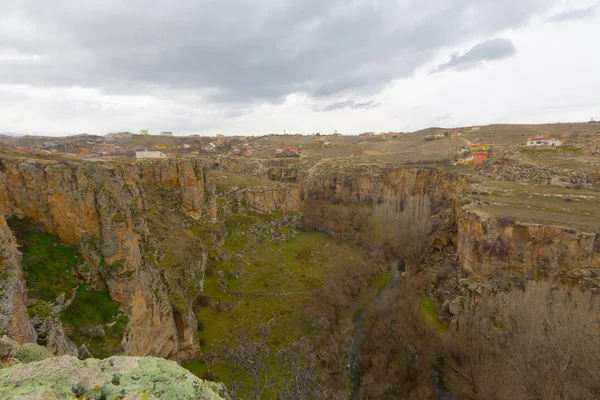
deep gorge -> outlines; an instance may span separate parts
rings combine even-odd
[[[596,273],[600,266],[600,235],[559,228],[486,218],[470,212],[461,205],[461,191],[469,184],[468,177],[441,169],[418,167],[391,167],[340,160],[317,161],[216,159],[176,159],[130,163],[53,162],[27,159],[1,160],[0,185],[1,236],[8,273],[3,279],[1,330],[25,342],[40,340],[31,319],[36,315],[27,299],[28,289],[23,278],[22,259],[11,231],[16,218],[37,225],[42,233],[55,236],[62,244],[77,250],[86,266],[77,265],[77,284],[85,285],[88,291],[107,293],[116,307],[127,322],[121,344],[123,354],[140,356],[153,355],[183,362],[192,360],[189,368],[206,371],[196,354],[227,331],[227,312],[244,319],[239,307],[283,315],[280,337],[293,336],[297,315],[288,308],[272,308],[268,293],[277,293],[303,305],[344,266],[355,266],[356,287],[348,289],[348,306],[338,311],[340,320],[352,319],[353,309],[373,308],[372,296],[410,264],[387,231],[389,222],[404,221],[395,217],[414,199],[426,199],[429,210],[428,241],[419,253],[429,271],[424,275],[436,275],[440,269],[449,268],[483,278],[490,276],[552,278],[587,288],[597,287]],[[422,310],[433,310],[433,324],[452,319],[453,308],[468,308],[467,297],[454,298],[430,290],[438,307],[426,302]],[[60,326],[54,328],[53,349],[59,353],[80,354]],[[320,327],[348,340],[348,326]],[[328,360],[331,365],[342,362],[338,375],[330,379],[343,382],[345,360]],[[270,276],[260,275],[261,265],[271,268]],[[283,285],[287,280],[299,279],[298,284]],[[219,318],[218,326],[213,328],[211,318]],[[315,340],[323,345],[325,336]]]

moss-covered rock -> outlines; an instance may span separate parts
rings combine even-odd
[[[197,378],[174,362],[152,357],[112,357],[104,360],[90,359],[82,361],[70,356],[64,356],[27,364],[22,364],[0,370],[0,399],[64,399],[68,398],[105,399],[125,399],[201,400],[221,400],[225,398],[219,393],[225,390],[222,385]]]
[[[17,353],[17,358],[23,363],[29,363],[43,360],[52,357],[52,353],[45,347],[32,343],[27,343],[22,345],[19,349]]]

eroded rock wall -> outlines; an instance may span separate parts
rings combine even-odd
[[[168,300],[168,290],[157,269],[141,262],[140,242],[147,236],[148,230],[143,214],[144,206],[144,184],[151,183],[180,190],[182,209],[195,219],[202,214],[203,172],[194,168],[200,167],[192,162],[169,160],[153,163],[126,164],[90,163],[54,163],[30,160],[3,160],[0,175],[0,212],[10,216],[27,217],[41,224],[45,231],[58,236],[64,243],[78,247],[92,268],[98,287],[108,289],[111,297],[129,316],[128,334],[125,343],[126,353],[132,355],[155,355],[167,358],[184,359],[191,357],[195,351],[193,332],[194,321],[175,321],[174,310]]]
[[[313,164],[314,161],[295,158],[281,158],[261,159],[243,158],[221,157],[213,157],[206,160],[207,167],[221,170],[229,172],[255,176],[280,182],[291,183],[297,183],[302,170],[306,169],[307,166]]]
[[[431,205],[434,223],[436,245],[445,246],[452,243],[455,229],[455,209],[458,203],[459,194],[467,181],[465,177],[440,170],[428,168],[394,168],[369,164],[353,165],[351,161],[337,162],[324,162],[317,164],[303,172],[300,178],[300,195],[303,202],[304,222],[309,229],[317,229],[339,234],[344,237],[361,242],[372,242],[376,233],[365,229],[375,208],[384,203],[402,203],[409,198],[423,199],[427,196]]]
[[[571,170],[561,168],[550,165],[546,166],[528,163],[508,154],[501,154],[491,157],[487,162],[477,166],[478,172],[493,179],[498,180],[514,181],[541,184],[548,184],[565,187],[590,188],[600,188],[600,171],[592,166],[583,169]]]
[[[458,255],[460,263],[464,268],[480,275],[488,275],[497,273],[512,274],[537,278],[546,277],[571,278],[592,283],[597,281],[596,275],[600,272],[600,234],[580,232],[563,227],[532,224],[524,224],[509,220],[483,217],[460,208],[458,219]]]
[[[36,334],[26,311],[27,300],[25,283],[23,277],[23,272],[21,264],[21,255],[17,248],[16,241],[9,228],[3,216],[0,213],[0,336],[5,335],[20,343],[35,342],[36,338]]]

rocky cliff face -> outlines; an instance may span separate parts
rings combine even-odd
[[[598,286],[600,273],[600,234],[579,232],[562,227],[531,224],[522,224],[511,221],[483,217],[460,208],[458,219],[458,255],[460,263],[463,267],[480,275],[488,275],[498,273],[541,278],[558,278],[575,280],[582,284]]]
[[[445,199],[456,201],[461,190],[466,183],[466,178],[455,174],[432,168],[394,168],[369,164],[355,164],[350,160],[347,161],[324,161],[314,165],[302,172],[300,176],[301,194],[302,199],[324,199],[334,202],[376,202],[386,198],[404,199],[411,196],[422,196],[427,195],[433,198]]]
[[[284,213],[298,213],[301,211],[300,198],[300,193],[298,185],[290,184],[277,184],[279,185],[250,187],[241,189],[233,189],[223,193],[220,197],[225,205],[226,210],[223,210],[224,215],[234,210],[239,213],[243,211],[251,211],[261,213],[270,213],[274,211],[278,211]]]
[[[140,244],[149,234],[143,213],[145,200],[143,184],[154,184],[179,191],[182,210],[195,219],[203,214],[203,169],[193,162],[166,160],[162,162],[112,165],[103,163],[61,164],[28,160],[4,161],[0,173],[0,211],[6,215],[31,218],[41,224],[45,231],[58,236],[64,243],[78,247],[91,267],[97,288],[108,289],[111,297],[129,316],[128,334],[125,344],[127,355],[155,355],[168,358],[183,359],[190,357],[195,351],[193,332],[194,321],[177,318],[168,299],[168,289],[157,269],[142,262]]]
[[[293,183],[297,183],[302,170],[314,163],[308,160],[289,158],[273,159],[255,159],[241,158],[219,157],[214,157],[207,160],[207,166],[211,168],[220,169],[229,172],[255,176],[279,182]]]
[[[321,162],[303,172],[300,177],[300,195],[303,202],[304,223],[307,228],[329,231],[360,242],[373,242],[375,232],[365,231],[365,226],[371,218],[374,209],[384,203],[395,203],[400,207],[409,198],[428,198],[431,203],[436,240],[437,244],[444,246],[451,243],[455,228],[454,210],[458,203],[459,194],[467,181],[465,177],[439,170],[423,168],[394,168],[367,164],[355,165],[350,161]]]
[[[7,335],[21,343],[31,342],[35,342],[36,338],[35,332],[26,311],[26,291],[21,264],[21,255],[17,249],[15,239],[7,225],[4,217],[0,214],[0,336]]]
[[[201,218],[206,208],[204,204],[205,192],[204,165],[199,159],[187,159],[185,160],[165,160],[158,162],[154,161],[138,162],[132,169],[135,174],[135,169],[139,169],[140,179],[143,183],[150,183],[157,184],[164,188],[174,188],[179,190],[182,210],[188,215],[196,219]]]

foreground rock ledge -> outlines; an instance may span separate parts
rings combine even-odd
[[[102,360],[92,359],[81,360],[71,356],[62,356],[25,364],[20,364],[0,370],[0,399],[27,399],[31,400],[70,399],[76,398],[93,400],[98,399],[114,400],[142,399],[223,400],[220,393],[224,391],[223,385],[212,382],[201,380],[174,362],[159,358],[149,357],[128,357],[118,356]]]

